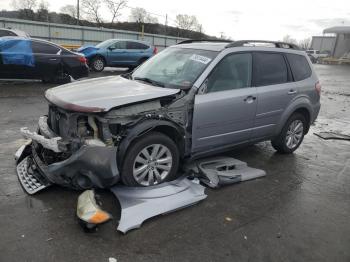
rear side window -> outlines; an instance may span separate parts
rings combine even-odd
[[[293,76],[295,81],[300,81],[305,79],[311,76],[312,72],[308,62],[304,56],[295,54],[286,54],[288,60],[292,71]]]
[[[127,49],[133,49],[144,50],[149,48],[150,47],[146,45],[141,43],[135,42],[127,42]]]
[[[60,49],[59,48],[49,44],[38,42],[33,41],[32,43],[32,47],[33,53],[40,54],[57,54]]]
[[[288,70],[286,65],[285,60],[282,54],[274,53],[254,53],[254,70],[255,84],[258,86],[262,86],[278,84],[284,83],[288,82]]]

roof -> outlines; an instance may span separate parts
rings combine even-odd
[[[350,34],[350,26],[334,26],[336,27],[332,27],[325,29],[324,29],[323,33],[328,33],[345,34]]]

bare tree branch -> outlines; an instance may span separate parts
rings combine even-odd
[[[18,10],[19,9],[25,9],[34,11],[37,5],[37,0],[13,0],[12,2],[12,6],[13,8]]]
[[[109,10],[112,15],[111,23],[114,23],[114,21],[117,17],[121,15],[120,12],[123,8],[125,8],[127,4],[127,0],[104,0],[105,3]]]
[[[60,9],[61,13],[67,14],[72,17],[75,18],[77,18],[77,7],[74,5],[66,5],[64,6]]]
[[[146,23],[158,23],[158,19],[156,17],[152,16],[143,8],[133,8],[131,11],[130,17],[129,18],[131,22]]]
[[[180,29],[191,30],[197,31],[201,31],[203,30],[202,26],[198,21],[196,17],[192,15],[192,16],[184,14],[180,14],[176,16],[176,20],[175,21],[177,25]]]
[[[97,24],[101,24],[102,22],[102,18],[100,14],[101,4],[101,0],[83,0],[82,3],[82,11],[87,15],[89,20],[96,22]]]

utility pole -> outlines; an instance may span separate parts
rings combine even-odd
[[[79,25],[80,11],[80,7],[79,0],[77,0],[77,25]]]
[[[168,16],[166,13],[165,20],[165,35],[167,32],[167,28],[168,20]]]

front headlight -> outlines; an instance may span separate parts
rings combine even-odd
[[[100,224],[105,222],[112,218],[110,214],[102,210],[97,204],[95,198],[94,191],[92,190],[86,190],[80,195],[78,199],[77,210],[77,217],[85,222],[92,224]]]

